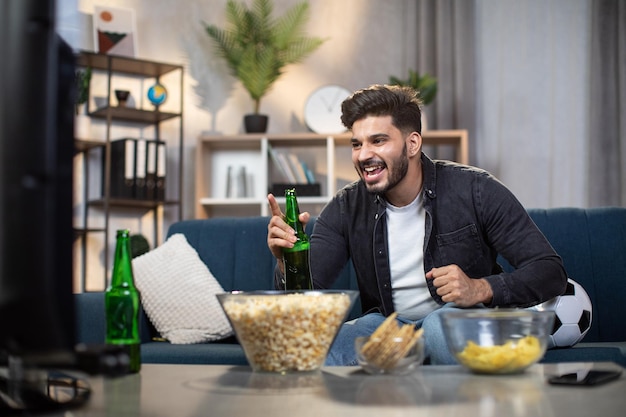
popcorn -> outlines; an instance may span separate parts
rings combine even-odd
[[[308,371],[317,369],[323,364],[330,346],[340,326],[351,303],[350,297],[346,294],[338,293],[317,296],[298,293],[277,295],[252,295],[245,297],[224,300],[223,307],[231,322],[253,368],[258,370],[271,372]]]

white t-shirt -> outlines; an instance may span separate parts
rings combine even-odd
[[[417,198],[407,206],[397,207],[388,204],[386,208],[389,258],[391,273],[391,283],[394,306],[400,317],[411,320],[419,320],[440,306],[433,300],[428,289],[425,277],[423,258],[423,250],[425,234],[425,212],[422,202],[422,193],[419,193]]]

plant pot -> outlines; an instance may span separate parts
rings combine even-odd
[[[90,117],[84,114],[76,114],[74,121],[74,137],[78,139],[92,139],[91,130],[91,121]]]
[[[244,124],[246,133],[265,133],[267,130],[268,121],[269,117],[267,115],[255,114],[249,114],[244,116]]]

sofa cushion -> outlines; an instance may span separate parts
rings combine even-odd
[[[133,269],[136,285],[140,292],[143,308],[160,335],[174,344],[186,344],[207,342],[223,338],[232,334],[232,329],[215,295],[224,291],[205,264],[200,259],[197,253],[182,234],[174,234],[164,244],[145,254],[133,259]]]
[[[248,365],[243,349],[238,343],[226,343],[216,342],[199,344],[177,345],[166,342],[158,341],[153,341],[141,344],[141,354],[143,363],[165,363],[188,364],[215,364],[238,365]]]
[[[614,362],[626,368],[626,342],[598,342],[596,343],[580,343],[570,348],[551,349],[547,351],[541,361],[543,363],[578,362]]]
[[[273,290],[273,272],[276,262],[268,248],[266,240],[269,218],[258,217],[248,218],[213,218],[209,221],[197,219],[180,221],[171,225],[168,231],[168,235],[183,233],[189,243],[197,252],[204,263],[209,266],[215,277],[226,291],[238,290],[242,291],[259,290]]]

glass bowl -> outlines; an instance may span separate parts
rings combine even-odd
[[[357,359],[359,364],[363,370],[370,374],[382,374],[403,375],[409,373],[422,364],[424,359],[424,344],[423,337],[419,339],[413,345],[406,353],[402,353],[404,346],[409,342],[406,338],[398,337],[394,337],[387,342],[380,350],[385,350],[385,352],[378,353],[374,351],[373,354],[364,353],[364,348],[371,339],[369,335],[364,337],[357,337],[355,340],[355,350],[357,354]],[[399,353],[394,356],[394,352]]]
[[[329,349],[358,295],[358,291],[344,290],[312,290],[308,291],[259,291],[223,293],[216,295],[230,323],[253,371],[286,373],[318,370],[324,363]]]
[[[450,351],[461,364],[475,373],[496,374],[507,374],[521,372],[541,359],[546,351],[549,337],[554,321],[554,311],[536,311],[512,309],[451,309],[442,313],[443,329]]]

